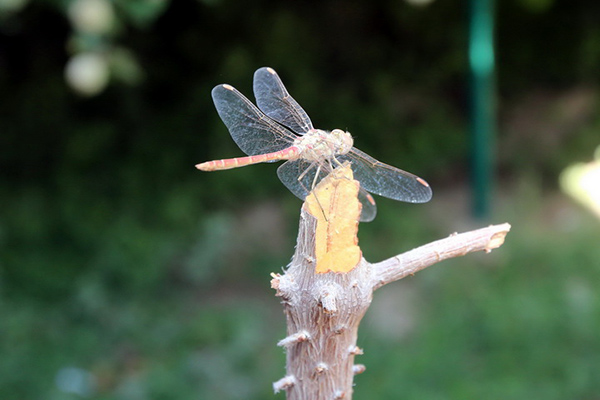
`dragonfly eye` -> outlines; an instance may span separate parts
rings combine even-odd
[[[340,154],[344,154],[350,151],[353,145],[353,141],[352,137],[349,132],[346,132],[340,129],[333,129],[330,134],[335,137],[338,142],[340,146],[339,150]]]

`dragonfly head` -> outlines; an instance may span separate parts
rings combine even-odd
[[[353,145],[353,139],[349,132],[344,131],[340,129],[334,129],[329,133],[336,138],[336,142],[339,146],[336,153],[342,155],[348,153],[351,149]]]

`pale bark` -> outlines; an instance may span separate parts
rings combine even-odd
[[[460,234],[453,234],[444,239],[433,242],[372,265],[363,258],[354,269],[346,273],[315,273],[315,239],[316,219],[303,209],[296,251],[292,260],[284,274],[273,274],[272,286],[282,300],[287,321],[287,337],[280,341],[279,345],[287,349],[287,375],[273,385],[275,391],[287,390],[287,400],[313,400],[352,399],[353,375],[365,371],[364,365],[354,365],[354,356],[362,354],[362,350],[356,346],[357,332],[360,321],[371,303],[373,291],[387,284],[419,271],[440,261],[478,251],[488,252],[502,245],[505,236],[510,229],[510,225],[505,223]]]

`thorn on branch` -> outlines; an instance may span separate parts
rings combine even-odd
[[[294,293],[296,289],[296,285],[294,281],[286,275],[282,275],[278,273],[270,273],[271,277],[273,278],[270,283],[272,288],[276,290],[276,296],[282,298],[286,301],[289,300],[290,293]]]
[[[310,335],[307,331],[303,330],[288,336],[277,343],[278,346],[283,347],[290,347],[291,345],[303,342],[310,340]]]
[[[306,256],[305,254],[304,259],[308,264],[310,264],[314,263],[315,260],[314,257],[307,255]]]
[[[330,314],[335,314],[337,311],[337,307],[335,297],[329,294],[325,294],[321,299],[321,305],[322,305],[325,312],[325,313]]]
[[[356,375],[363,373],[366,369],[365,365],[361,364],[354,364],[352,368],[353,374]]]
[[[364,354],[363,349],[359,348],[358,346],[354,345],[349,348],[349,354],[354,355],[360,355]]]
[[[319,362],[316,366],[315,368],[315,372],[318,376],[319,375],[323,373],[329,369],[328,365],[327,364],[323,362]]]
[[[343,333],[347,328],[347,325],[340,325],[336,327],[335,328],[333,332],[334,333],[337,335],[339,335]]]
[[[282,390],[287,390],[294,386],[296,384],[296,380],[294,376],[292,375],[288,375],[273,383],[273,387],[274,393],[277,393]]]
[[[271,288],[276,290],[277,292],[277,294],[275,295],[279,296],[280,294],[279,290],[281,274],[277,273],[272,273],[269,275],[273,278],[270,282],[271,284]]]
[[[338,310],[337,303],[337,299],[339,290],[336,286],[332,285],[326,285],[320,290],[319,301],[323,308],[326,313],[331,314],[335,314]]]

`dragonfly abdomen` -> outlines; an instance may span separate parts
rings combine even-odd
[[[225,170],[260,163],[281,160],[285,160],[297,158],[300,153],[300,149],[294,145],[281,151],[244,157],[225,159],[210,161],[199,164],[196,165],[196,168],[203,171],[208,171]]]

